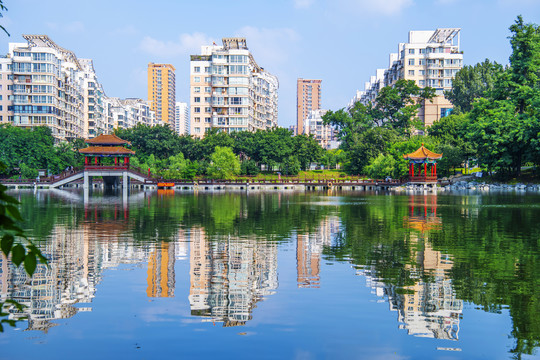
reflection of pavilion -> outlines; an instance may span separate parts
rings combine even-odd
[[[190,276],[191,282],[189,299],[192,315],[202,316],[211,321],[222,321],[224,326],[233,326],[242,325],[251,318],[251,313],[256,303],[266,296],[273,294],[277,286],[277,245],[257,239],[241,239],[229,237],[209,240],[203,229],[193,227],[190,231],[191,246],[190,251]]]
[[[411,251],[410,255],[411,261],[405,268],[413,277],[414,285],[401,287],[385,284],[383,279],[379,280],[367,274],[368,282],[376,291],[379,296],[387,295],[391,310],[398,312],[398,319],[401,329],[407,329],[410,335],[452,340],[458,340],[459,324],[464,302],[456,298],[451,281],[447,273],[453,268],[451,257],[433,249],[427,239],[430,232],[442,229],[442,220],[437,215],[437,203],[436,194],[426,196],[411,196],[409,204],[410,215],[404,218],[404,227],[411,229],[410,233]]]

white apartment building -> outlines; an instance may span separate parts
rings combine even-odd
[[[308,112],[307,116],[304,120],[303,134],[308,135],[312,135],[317,141],[324,149],[334,149],[339,146],[339,142],[337,138],[335,129],[329,125],[324,125],[322,117],[326,114],[327,110],[318,109],[320,110],[312,110]]]
[[[364,103],[373,102],[382,87],[393,85],[398,79],[414,80],[419,87],[433,87],[436,91],[436,97],[431,101],[424,102],[423,106],[419,111],[418,116],[427,126],[447,115],[454,106],[444,98],[444,91],[451,90],[452,86],[452,81],[456,74],[463,66],[463,55],[460,49],[460,28],[441,28],[434,31],[410,31],[408,42],[399,44],[397,53],[390,54],[388,69],[378,69],[375,76],[371,77],[370,81],[365,83],[364,91],[359,91],[349,105],[357,101]]]
[[[155,112],[150,109],[150,105],[144,100],[135,98],[121,99],[120,98],[104,98],[105,122],[109,133],[112,133],[116,128],[120,128],[124,129],[133,127],[142,124],[150,126],[160,125],[161,123],[156,119]]]
[[[81,79],[83,91],[84,106],[83,109],[84,123],[83,137],[87,139],[96,137],[101,134],[105,134],[109,133],[105,118],[104,101],[106,96],[102,86],[99,82],[91,59],[79,59],[82,68],[82,72],[79,75]]]
[[[175,102],[175,124],[174,131],[179,135],[189,135],[190,131],[189,120],[189,108],[187,103],[183,102]]]
[[[278,112],[278,96],[277,92],[279,85],[277,77],[267,72],[256,63],[247,46],[246,38],[222,38],[223,45],[201,46],[201,55],[192,55],[190,66],[190,134],[201,138],[209,128],[216,128],[227,132],[264,130],[277,126]]]
[[[6,89],[2,88],[1,98],[8,97],[7,113],[0,114],[4,122],[7,116],[7,121],[13,125],[22,127],[49,126],[56,141],[61,141],[83,136],[84,128],[84,93],[79,74],[83,69],[74,53],[60,47],[45,35],[22,35],[28,43],[9,43],[9,51],[2,63],[2,67],[6,66],[8,71],[6,75],[8,80],[12,80],[13,84],[8,84]]]

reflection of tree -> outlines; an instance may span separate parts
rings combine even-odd
[[[450,255],[452,267],[445,270],[446,276],[452,280],[452,288],[456,298],[472,302],[481,306],[487,311],[497,312],[507,305],[513,321],[512,336],[516,339],[515,354],[531,354],[536,347],[540,346],[540,248],[538,241],[540,234],[539,212],[537,208],[538,197],[517,197],[509,195],[473,196],[439,196],[437,198],[437,218],[448,220],[441,224],[439,219],[431,218],[433,211],[429,205],[426,223],[418,223],[424,211],[424,202],[421,197],[413,201],[416,208],[411,217],[408,197],[369,197],[369,206],[342,205],[339,210],[343,230],[333,245],[325,249],[326,256],[337,260],[350,261],[359,269],[363,269],[388,289],[398,293],[407,293],[409,287],[419,283],[432,284],[436,275],[423,265],[425,271],[417,272],[424,260],[418,258],[419,250]],[[422,232],[429,237],[429,242],[415,240]],[[412,219],[408,227],[403,227],[404,220]],[[433,304],[426,304],[426,309],[433,309]]]

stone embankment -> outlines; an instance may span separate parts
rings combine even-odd
[[[493,183],[488,183],[476,181],[466,181],[458,181],[448,185],[441,186],[437,189],[440,191],[462,191],[469,190],[492,191],[521,191],[525,192],[527,191],[540,192],[540,184],[525,184],[519,183],[515,184]]]

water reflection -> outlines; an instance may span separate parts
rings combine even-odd
[[[539,253],[536,234],[540,234],[536,207],[529,211],[528,199],[521,199],[503,209],[492,205],[508,202],[508,198],[454,197],[431,195],[342,197],[299,194],[258,195],[234,194],[183,196],[169,192],[118,194],[94,194],[85,202],[81,194],[50,191],[17,195],[22,202],[23,216],[29,220],[27,232],[36,240],[50,261],[50,267],[39,266],[34,277],[28,280],[23,270],[13,268],[3,257],[0,261],[0,287],[2,299],[13,298],[28,306],[23,313],[12,312],[12,319],[29,316],[28,329],[46,331],[56,323],[52,320],[71,317],[79,311],[92,311],[91,304],[105,271],[126,264],[144,268],[146,276],[146,298],[170,298],[178,296],[177,283],[189,284],[186,302],[191,317],[201,322],[222,323],[224,327],[244,325],[253,318],[253,311],[262,300],[271,301],[278,290],[278,277],[291,277],[297,291],[312,287],[322,292],[321,277],[325,270],[324,263],[350,263],[364,277],[378,299],[387,303],[403,332],[413,336],[455,341],[460,341],[460,322],[464,315],[464,301],[476,304],[491,312],[499,312],[503,306],[509,307],[513,322],[514,352],[531,354],[539,343],[538,299]],[[279,250],[289,244],[294,252],[295,268],[278,271]],[[178,272],[179,262],[188,262],[186,272]]]
[[[229,236],[209,239],[202,228],[191,228],[190,268],[190,288],[189,299],[192,315],[204,317],[206,321],[223,322],[224,327],[242,325],[251,318],[251,313],[256,303],[266,296],[273,294],[278,287],[277,266],[277,243],[261,241],[253,237],[241,239]]]

